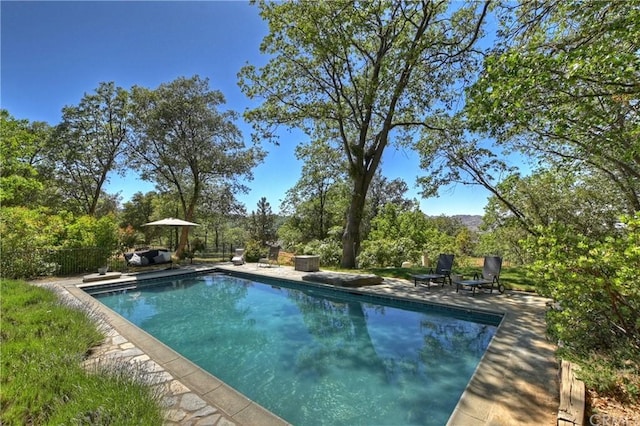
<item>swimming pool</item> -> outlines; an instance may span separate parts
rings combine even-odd
[[[395,424],[445,424],[495,332],[500,317],[482,316],[481,321],[462,311],[446,311],[435,306],[376,299],[285,282],[213,274],[157,283],[131,291],[95,296],[103,303],[248,397],[293,424]]]

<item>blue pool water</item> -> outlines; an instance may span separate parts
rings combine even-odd
[[[270,281],[265,283],[227,275],[215,274],[167,282],[123,293],[96,296],[100,301],[240,392],[295,425],[444,425],[449,417],[496,330],[495,324],[473,322],[465,318],[438,313],[426,305],[422,308],[374,304],[366,298],[341,293],[307,289],[303,286]]]

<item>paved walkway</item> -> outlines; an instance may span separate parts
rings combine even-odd
[[[455,292],[455,287],[419,286],[402,279],[386,279],[380,285],[350,289],[348,291],[455,306],[462,309],[491,311],[504,314],[504,319],[449,421],[449,425],[555,425],[558,405],[557,363],[554,355],[555,347],[545,339],[545,327],[544,316],[546,299],[531,294],[508,291],[504,294],[478,292],[473,297],[470,291]],[[95,360],[118,359],[141,366],[164,395],[163,402],[167,410],[165,425],[282,425],[286,422],[264,409],[181,356],[80,290],[81,278],[54,282],[56,286],[102,316],[108,332],[107,340],[93,355]],[[218,268],[297,281],[312,273],[296,271],[291,267],[259,267],[255,264],[237,265],[215,265]],[[195,267],[120,278],[133,281],[142,277],[146,279],[168,274],[181,274],[201,267]]]

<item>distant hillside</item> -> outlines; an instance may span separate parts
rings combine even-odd
[[[476,231],[478,230],[483,220],[483,216],[479,215],[454,215],[453,218],[458,219],[467,227],[471,230]]]

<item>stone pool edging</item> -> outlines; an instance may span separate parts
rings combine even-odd
[[[57,287],[57,293],[73,306],[78,306],[98,318],[99,326],[106,336],[104,342],[94,349],[85,363],[89,369],[94,365],[113,363],[125,363],[134,368],[139,368],[141,373],[145,375],[144,383],[157,387],[162,396],[161,403],[165,410],[164,425],[223,426],[233,426],[257,424],[268,426],[288,425],[288,423],[244,396],[207,372],[184,358],[176,352],[105,306],[86,293],[78,286],[79,281],[64,284],[50,283],[40,284],[47,287]]]
[[[546,299],[531,295],[508,292],[503,295],[478,293],[474,296],[444,287],[415,286],[407,280],[386,278],[382,284],[354,289],[341,288],[346,292],[446,306],[450,308],[481,312],[491,312],[503,314],[503,320],[449,420],[448,425],[535,425],[556,424],[558,411],[558,389],[557,362],[555,358],[555,346],[545,339],[544,308]],[[229,387],[231,399],[237,401],[226,410],[213,403],[234,424],[287,424],[283,420],[258,406],[247,409],[252,402]],[[300,278],[307,273],[295,271],[291,267],[271,268],[258,268],[255,263],[236,266],[229,264],[217,264],[195,272],[214,271],[235,272],[309,284]],[[167,356],[161,351],[148,355],[178,379],[195,379],[195,384],[185,384],[204,399],[214,396],[212,386],[221,386],[225,384],[201,385],[196,377],[212,376],[190,363],[179,368],[162,358]],[[250,413],[269,414],[271,419],[280,421],[273,423],[257,420]],[[68,289],[78,293],[93,303],[101,304],[80,289],[71,284]],[[141,331],[118,315],[111,311],[115,318],[115,328],[119,330],[123,322]],[[197,268],[186,268],[182,271],[165,271],[163,275],[175,275],[194,272]],[[148,335],[139,341],[132,338],[133,343],[145,350],[146,339],[154,339]],[[237,411],[239,407],[244,407],[244,417]],[[338,288],[325,284],[313,284],[330,288]],[[230,401],[220,400],[225,408]]]
[[[489,346],[448,421],[447,426],[556,425],[558,409],[558,362],[555,356],[556,345],[547,340],[545,317],[547,299],[534,294],[507,291],[503,294],[478,292],[474,295],[469,291],[456,292],[453,286],[415,286],[408,280],[397,278],[385,278],[383,284],[354,288],[335,287],[325,284],[312,284],[320,287],[325,286],[339,291],[431,304],[476,313],[484,312],[502,315],[502,320]],[[244,274],[261,275],[265,277],[301,282],[301,275],[285,269],[257,271],[256,265],[246,264],[241,267],[220,265],[217,269]],[[308,274],[308,280],[314,274]]]

